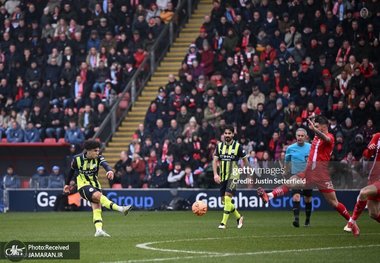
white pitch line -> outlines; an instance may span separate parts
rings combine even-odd
[[[202,251],[184,250],[161,248],[152,247],[152,245],[168,243],[187,242],[199,241],[216,240],[234,239],[249,238],[289,238],[294,237],[298,238],[303,237],[336,236],[345,236],[348,234],[301,234],[299,235],[278,235],[256,236],[247,236],[219,237],[199,238],[185,239],[169,240],[149,242],[137,244],[136,247],[141,249],[157,251],[164,252],[185,253],[190,254],[214,254],[212,255],[221,254],[226,254],[224,253],[208,251]],[[370,235],[380,235],[380,233],[367,233]]]
[[[235,253],[224,253],[204,255],[194,256],[175,257],[159,258],[148,259],[134,260],[123,261],[107,262],[110,263],[131,263],[152,262],[171,261],[175,260],[192,259],[221,257],[238,256],[248,256],[261,255],[265,254],[268,255],[273,254],[290,253],[311,252],[322,251],[337,250],[354,249],[363,248],[380,247],[380,244],[373,244],[369,245],[348,246],[334,247],[323,247],[313,248],[301,249],[279,250],[259,251],[255,252]]]

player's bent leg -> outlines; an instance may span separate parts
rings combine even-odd
[[[338,211],[347,221],[350,219],[350,215],[346,208],[343,204],[338,201],[336,195],[335,190],[329,189],[320,189],[320,191],[323,195],[328,203]]]
[[[377,200],[369,200],[367,204],[369,213],[369,216],[373,219],[380,223],[380,202]]]
[[[271,192],[270,193],[266,193],[265,190],[261,187],[257,188],[257,195],[265,202],[263,203],[268,203],[269,201],[270,200],[277,197],[285,195],[288,193],[290,188],[302,188],[303,186],[304,185],[296,184],[285,184],[276,188]],[[299,179],[299,177],[297,176],[293,176],[289,179]]]
[[[344,205],[337,200],[336,194],[334,190],[330,189],[324,189],[319,191],[321,191],[321,192],[324,196],[327,202],[337,210],[348,222],[347,227],[352,229],[352,232],[355,237],[359,236],[360,232],[360,230],[356,222],[351,222],[349,221],[350,217],[349,213]]]
[[[351,217],[350,221],[355,221],[359,218],[361,214],[364,210],[367,204],[368,198],[368,197],[373,196],[375,196],[377,191],[375,186],[371,185],[369,186],[367,186],[360,190],[357,203],[355,205],[352,217]]]
[[[131,205],[125,206],[120,206],[111,201],[105,196],[100,192],[97,192],[93,194],[93,200],[94,200],[98,202],[104,207],[111,210],[118,211],[124,214],[125,215],[127,215],[132,208],[132,206]]]

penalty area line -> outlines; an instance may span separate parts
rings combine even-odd
[[[380,247],[380,244],[371,244],[369,245],[348,246],[332,247],[322,247],[302,249],[277,250],[259,251],[255,252],[235,253],[223,253],[203,255],[191,256],[175,257],[157,258],[147,259],[133,260],[121,261],[107,262],[110,263],[130,263],[153,262],[171,261],[189,259],[212,258],[217,257],[242,256],[246,256],[265,255],[277,254],[288,253],[313,252],[324,251],[339,250],[365,248]]]

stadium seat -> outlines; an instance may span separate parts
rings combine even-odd
[[[30,186],[30,180],[28,179],[22,179],[21,182],[21,188],[26,189],[24,188],[29,188]]]
[[[122,189],[122,185],[118,183],[112,185],[112,189]]]
[[[1,141],[1,143],[7,143],[7,139],[6,138],[2,138]]]
[[[60,144],[66,143],[65,139],[64,138],[60,138],[58,141],[58,143],[62,143]]]
[[[50,144],[56,143],[56,139],[54,138],[45,138],[44,141],[44,143],[52,143]]]

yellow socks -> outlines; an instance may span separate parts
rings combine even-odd
[[[229,196],[225,196],[224,199],[224,205],[223,218],[221,223],[225,225],[226,225],[230,214],[231,212],[238,220],[241,216],[240,213],[236,210],[234,205],[232,203],[232,198]]]
[[[122,212],[122,207],[121,207],[109,200],[106,196],[102,195],[100,199],[100,201],[101,205],[107,208],[108,209],[116,211]]]
[[[93,222],[95,226],[96,230],[102,230],[102,210],[100,209],[94,209],[93,212]]]

